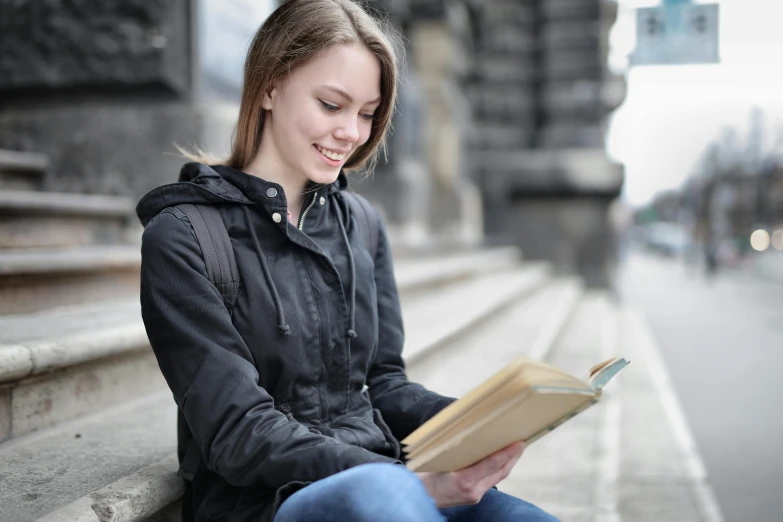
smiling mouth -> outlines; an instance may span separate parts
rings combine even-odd
[[[334,161],[342,161],[346,157],[347,153],[343,152],[341,153],[326,149],[318,145],[315,145],[318,151],[327,158]]]

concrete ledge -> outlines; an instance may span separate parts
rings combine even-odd
[[[0,172],[29,172],[39,174],[43,174],[48,167],[49,163],[47,156],[43,154],[10,150],[4,149],[0,149]]]
[[[144,326],[139,316],[137,321],[112,327],[89,331],[56,338],[39,340],[15,345],[0,345],[0,383],[15,381],[27,377],[110,356],[148,348],[149,344]]]
[[[409,332],[403,353],[406,363],[411,363],[486,319],[503,306],[525,294],[533,292],[549,279],[549,266],[542,264],[532,264],[523,268],[497,273],[483,277],[433,296],[427,296],[407,305],[403,302],[403,319]]]
[[[33,358],[29,347],[18,345],[5,345],[0,347],[0,383],[20,379],[29,375],[33,372],[34,366]]]
[[[131,268],[140,266],[141,260],[140,250],[138,246],[81,246],[72,248],[58,249],[39,248],[5,252],[0,251],[0,276],[22,275],[27,274],[43,274],[102,271]]]
[[[544,362],[548,357],[559,336],[563,331],[569,318],[572,317],[584,292],[584,288],[582,282],[576,278],[568,278],[559,283],[562,288],[559,298],[543,325],[529,352],[530,357]]]
[[[147,348],[149,344],[138,307],[138,299],[97,305],[67,307],[26,317],[0,317],[0,327],[4,330],[0,337],[0,383],[13,381],[23,378],[110,356]],[[398,263],[396,274],[400,291],[409,293],[413,290],[454,283],[484,274],[501,272],[519,264],[520,252],[515,248],[499,248],[488,252],[468,253]],[[543,276],[544,265],[532,264],[523,269],[533,279]],[[412,338],[408,344],[412,352],[422,350]],[[138,249],[131,246],[129,258],[138,255]],[[429,293],[437,299],[438,293]],[[410,305],[414,296],[408,299]]]
[[[155,514],[181,498],[184,492],[184,482],[175,474],[178,467],[177,455],[173,454],[153,465],[146,467],[66,506],[38,519],[39,522],[124,522],[141,521]]]
[[[131,198],[105,195],[98,195],[12,190],[2,190],[0,194],[0,214],[30,214],[88,216],[125,218],[134,210],[134,203]]]
[[[184,489],[182,481],[176,474],[178,463],[176,455],[172,455],[153,465],[142,469],[41,518],[37,522],[63,522],[67,521],[84,522],[142,522],[180,499]],[[517,273],[525,275],[519,281],[527,281],[527,290],[532,291],[538,287],[535,282],[545,283],[547,270],[544,266],[539,265]],[[573,281],[566,281],[558,286],[561,304],[569,297],[572,299],[581,295],[581,287]],[[419,349],[430,352],[456,332],[441,330],[443,337],[440,341],[431,343],[427,346],[422,345]],[[562,325],[565,320],[559,310],[566,307],[561,305],[551,315],[557,315],[557,324]],[[537,344],[554,342],[554,337],[547,332],[544,339],[537,337]],[[415,355],[406,357],[406,363],[413,363],[423,352],[418,350]],[[516,292],[509,292],[515,297],[519,297],[524,285],[516,286]],[[496,308],[486,309],[482,317],[487,317],[487,309],[491,314]],[[513,288],[513,277],[509,274],[507,278]],[[502,306],[506,301],[497,301],[495,306]],[[573,307],[573,303],[566,309],[570,311]],[[475,323],[463,324],[463,328]]]
[[[509,247],[483,251],[452,255],[447,257],[443,256],[437,258],[403,261],[398,262],[395,268],[395,277],[400,294],[417,288],[427,288],[447,283],[454,280],[505,269],[518,265],[521,259],[521,253],[517,247]]]
[[[143,522],[172,506],[181,498],[183,491],[183,481],[176,476],[177,462],[176,455],[172,454],[158,462],[137,471],[39,518],[39,522],[62,522],[66,521],[87,522]],[[547,267],[543,265],[534,265],[524,268],[477,278],[472,285],[460,285],[466,294],[474,295],[469,307],[479,309],[482,313],[471,313],[469,318],[463,314],[453,315],[454,308],[442,307],[434,309],[438,314],[452,321],[441,321],[440,339],[427,343],[421,342],[420,350],[431,351],[464,329],[487,317],[510,300],[518,297],[526,291],[532,292],[542,284],[549,280]],[[567,297],[574,299],[581,287],[572,281],[567,281],[557,286],[558,304],[553,312],[547,312],[547,316],[558,316],[556,323],[561,326],[564,322],[562,315],[572,309],[563,305]],[[477,303],[475,293],[477,285],[486,289],[487,307]],[[412,363],[422,351],[406,356],[406,362]],[[542,341],[551,344],[555,338],[547,332]],[[433,306],[433,299],[428,303],[422,299],[416,306]],[[501,283],[506,287],[506,293],[496,291]],[[444,301],[450,296],[445,291],[441,296]],[[412,338],[411,343],[419,342]]]

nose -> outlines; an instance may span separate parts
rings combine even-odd
[[[358,116],[348,116],[342,123],[342,124],[335,132],[335,138],[343,140],[351,143],[355,143],[360,139]]]

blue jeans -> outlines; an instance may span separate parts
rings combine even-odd
[[[478,504],[438,509],[417,476],[402,466],[391,464],[367,464],[350,469],[314,483],[295,493],[284,501],[273,522],[371,522],[558,522],[555,518],[535,506],[517,498],[495,490],[489,490]]]

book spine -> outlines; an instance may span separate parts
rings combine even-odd
[[[525,445],[528,446],[540,438],[552,431],[556,428],[598,402],[600,398],[600,394],[594,398],[581,405],[575,409],[529,437],[525,441]]]

